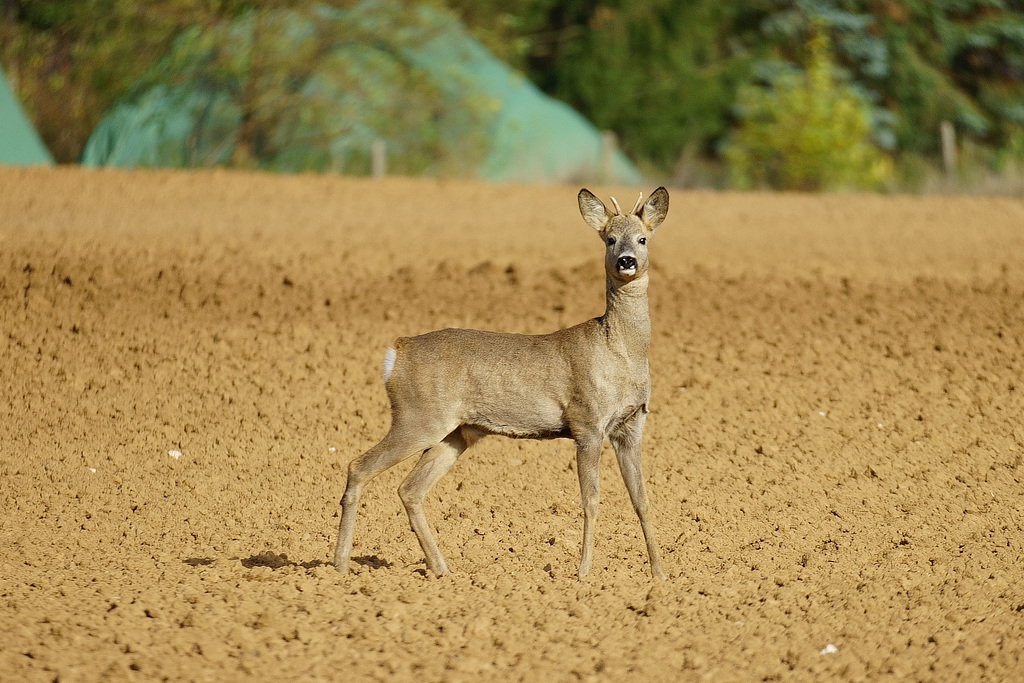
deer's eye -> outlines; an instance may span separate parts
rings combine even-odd
[[[647,239],[644,237],[642,237],[638,239],[638,243],[642,245],[644,245],[647,243]]]
[[[610,246],[614,245],[616,241],[617,240],[613,237],[608,237],[606,240],[607,244]]]

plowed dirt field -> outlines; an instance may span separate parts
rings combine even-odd
[[[33,681],[164,680],[890,680],[1021,680],[1024,654],[1024,201],[1007,199],[781,195],[673,192],[668,218],[651,242],[652,402],[644,443],[646,478],[669,581],[652,581],[640,530],[607,445],[594,568],[583,583],[575,579],[583,524],[571,442],[487,438],[468,451],[428,497],[427,512],[453,573],[439,580],[428,574],[396,491],[412,460],[371,483],[357,525],[351,575],[342,576],[330,565],[347,462],[377,441],[390,423],[380,372],[383,350],[396,338],[450,325],[539,334],[603,313],[602,245],[578,215],[575,187],[526,187],[393,179],[382,181],[228,173],[0,169],[0,679]],[[626,204],[642,188],[589,188]]]

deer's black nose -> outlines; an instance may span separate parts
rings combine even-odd
[[[637,266],[636,258],[632,256],[621,256],[617,261],[617,267],[620,271],[631,270],[635,270]]]

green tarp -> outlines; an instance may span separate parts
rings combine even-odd
[[[22,106],[8,84],[2,69],[0,69],[0,165],[52,165],[53,159],[24,113]]]
[[[442,83],[455,82],[444,77],[445,69],[456,63],[465,75],[458,87],[468,87],[495,100],[498,104],[495,120],[489,126],[487,145],[488,152],[477,173],[487,180],[528,182],[549,181],[568,182],[596,178],[629,184],[638,184],[641,180],[639,171],[617,150],[613,154],[606,174],[601,168],[601,134],[590,122],[568,105],[545,95],[527,79],[490,54],[486,49],[456,26],[451,26],[446,33],[426,45],[413,56],[430,74]]]
[[[457,114],[438,117],[435,134],[443,144],[455,149],[467,139],[483,148],[469,175],[493,181],[572,182],[585,179],[634,184],[641,181],[638,169],[617,150],[602,160],[602,134],[571,107],[546,96],[525,78],[494,57],[455,20],[424,8],[406,31],[419,32],[399,48],[403,63],[430,81],[451,102],[486,102],[489,114],[485,122]],[[177,74],[204,73],[180,64],[200,64],[209,59],[210,48],[197,48],[203,37],[193,33],[181,37],[163,63],[158,63],[132,95],[117,103],[107,112],[86,145],[81,162],[86,165],[199,167],[228,164],[242,123],[237,93],[245,88],[238,79],[209,78],[209,72],[189,79],[171,78],[162,75],[177,67]],[[377,131],[383,117],[396,118],[394,109],[383,111],[394,70],[372,41],[339,41],[328,54],[319,56],[325,65],[301,86],[300,95],[338,104],[327,117],[301,111],[289,117],[291,129],[277,129],[271,142],[279,145],[272,159],[260,159],[258,165],[280,171],[349,170],[353,150],[365,157],[375,137],[388,139],[389,153],[401,154],[388,138]],[[301,50],[300,41],[317,30],[326,15],[345,23],[345,31],[365,36],[381,28],[388,0],[368,0],[349,10],[319,9],[315,18],[297,13],[287,15],[288,28],[276,36],[272,49],[284,52]],[[245,51],[252,45],[252,16],[234,20],[215,49],[238,52],[237,63],[250,58]],[[325,143],[322,128],[339,132]],[[374,95],[353,97],[353,91]]]

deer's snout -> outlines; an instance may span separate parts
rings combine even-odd
[[[625,275],[632,275],[636,273],[637,267],[637,261],[635,257],[630,255],[623,255],[618,258],[616,264],[619,273]]]

